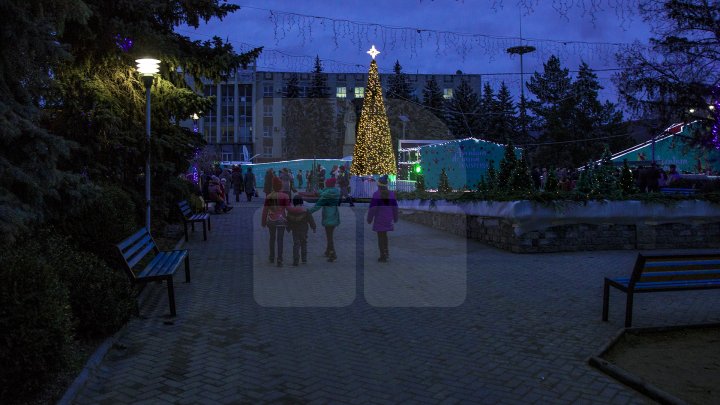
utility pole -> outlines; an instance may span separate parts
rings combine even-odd
[[[525,138],[527,134],[526,121],[526,111],[524,91],[525,84],[524,77],[523,56],[524,54],[533,52],[537,49],[532,46],[527,46],[523,45],[522,28],[522,10],[520,10],[519,26],[520,28],[520,45],[518,46],[508,48],[506,52],[512,55],[517,53],[520,57],[520,68],[521,80],[520,87],[521,91],[520,106],[520,115],[523,135]]]

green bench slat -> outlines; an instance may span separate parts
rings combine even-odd
[[[202,221],[206,220],[209,216],[209,214],[205,213],[203,214],[194,214],[188,218],[186,219],[189,221]]]

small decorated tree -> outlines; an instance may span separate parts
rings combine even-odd
[[[591,194],[594,188],[595,179],[594,170],[594,163],[589,161],[581,172],[577,182],[576,189],[578,191],[585,194]]]
[[[620,182],[619,186],[622,193],[625,196],[633,194],[640,192],[639,191],[633,177],[633,174],[628,164],[627,159],[623,160],[623,166],[621,170]]]
[[[523,152],[520,160],[516,162],[510,181],[510,188],[512,192],[523,193],[528,192],[533,190],[533,183],[529,171],[529,167],[526,156],[526,152]]]
[[[601,158],[601,162],[599,166],[594,169],[594,182],[592,192],[595,196],[608,198],[614,196],[619,192],[618,181],[615,175],[615,169],[612,164],[610,151],[607,145],[605,145],[605,149]]]
[[[494,161],[490,159],[487,172],[487,187],[488,191],[494,191],[497,189],[498,181],[498,176],[497,172],[494,167]]]
[[[444,167],[440,172],[439,178],[438,191],[442,193],[448,193],[452,192],[452,188],[450,185],[448,177]]]
[[[500,171],[497,178],[497,182],[498,188],[507,188],[509,185],[514,171],[517,164],[517,158],[515,154],[515,149],[511,140],[506,146],[504,156],[500,163]]]
[[[545,186],[545,191],[548,192],[557,192],[559,188],[559,182],[554,168],[551,167],[548,171],[548,177]]]
[[[416,180],[415,185],[416,191],[421,192],[425,192],[426,190],[424,177],[425,176],[420,173],[419,172],[416,176]]]
[[[485,178],[485,176],[481,176],[480,180],[477,184],[477,191],[481,193],[485,193],[489,191],[488,186],[488,184]]]

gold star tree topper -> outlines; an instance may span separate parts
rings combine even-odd
[[[377,55],[381,53],[376,49],[374,45],[372,45],[371,49],[365,53],[367,53],[370,54],[373,60],[374,60]]]

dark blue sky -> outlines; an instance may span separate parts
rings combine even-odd
[[[542,64],[552,54],[559,54],[563,65],[574,71],[583,59],[595,70],[606,88],[602,96],[616,102],[611,77],[614,72],[599,70],[617,68],[614,53],[622,50],[618,43],[647,42],[651,28],[637,15],[609,6],[618,2],[614,0],[462,0],[342,0],[244,0],[235,2],[244,7],[221,22],[213,21],[197,30],[184,28],[180,32],[196,39],[216,35],[229,40],[239,51],[254,46],[264,46],[266,50],[259,62],[258,70],[285,71],[310,71],[315,55],[320,55],[326,72],[366,72],[371,58],[365,52],[374,44],[381,52],[377,59],[381,71],[389,72],[397,59],[405,72],[449,74],[461,70],[465,73],[483,74],[496,89],[500,81],[505,81],[515,93],[519,90],[519,57],[507,55],[505,48],[519,44],[521,14],[523,38],[528,38],[527,44],[536,46],[539,50],[524,57],[525,80],[530,72],[542,70]],[[600,3],[605,10],[592,13],[583,12],[582,3],[590,4]],[[573,3],[570,8],[564,11],[557,8],[565,3]],[[619,3],[630,4],[636,0],[626,0]],[[529,3],[534,8],[518,7]]]

